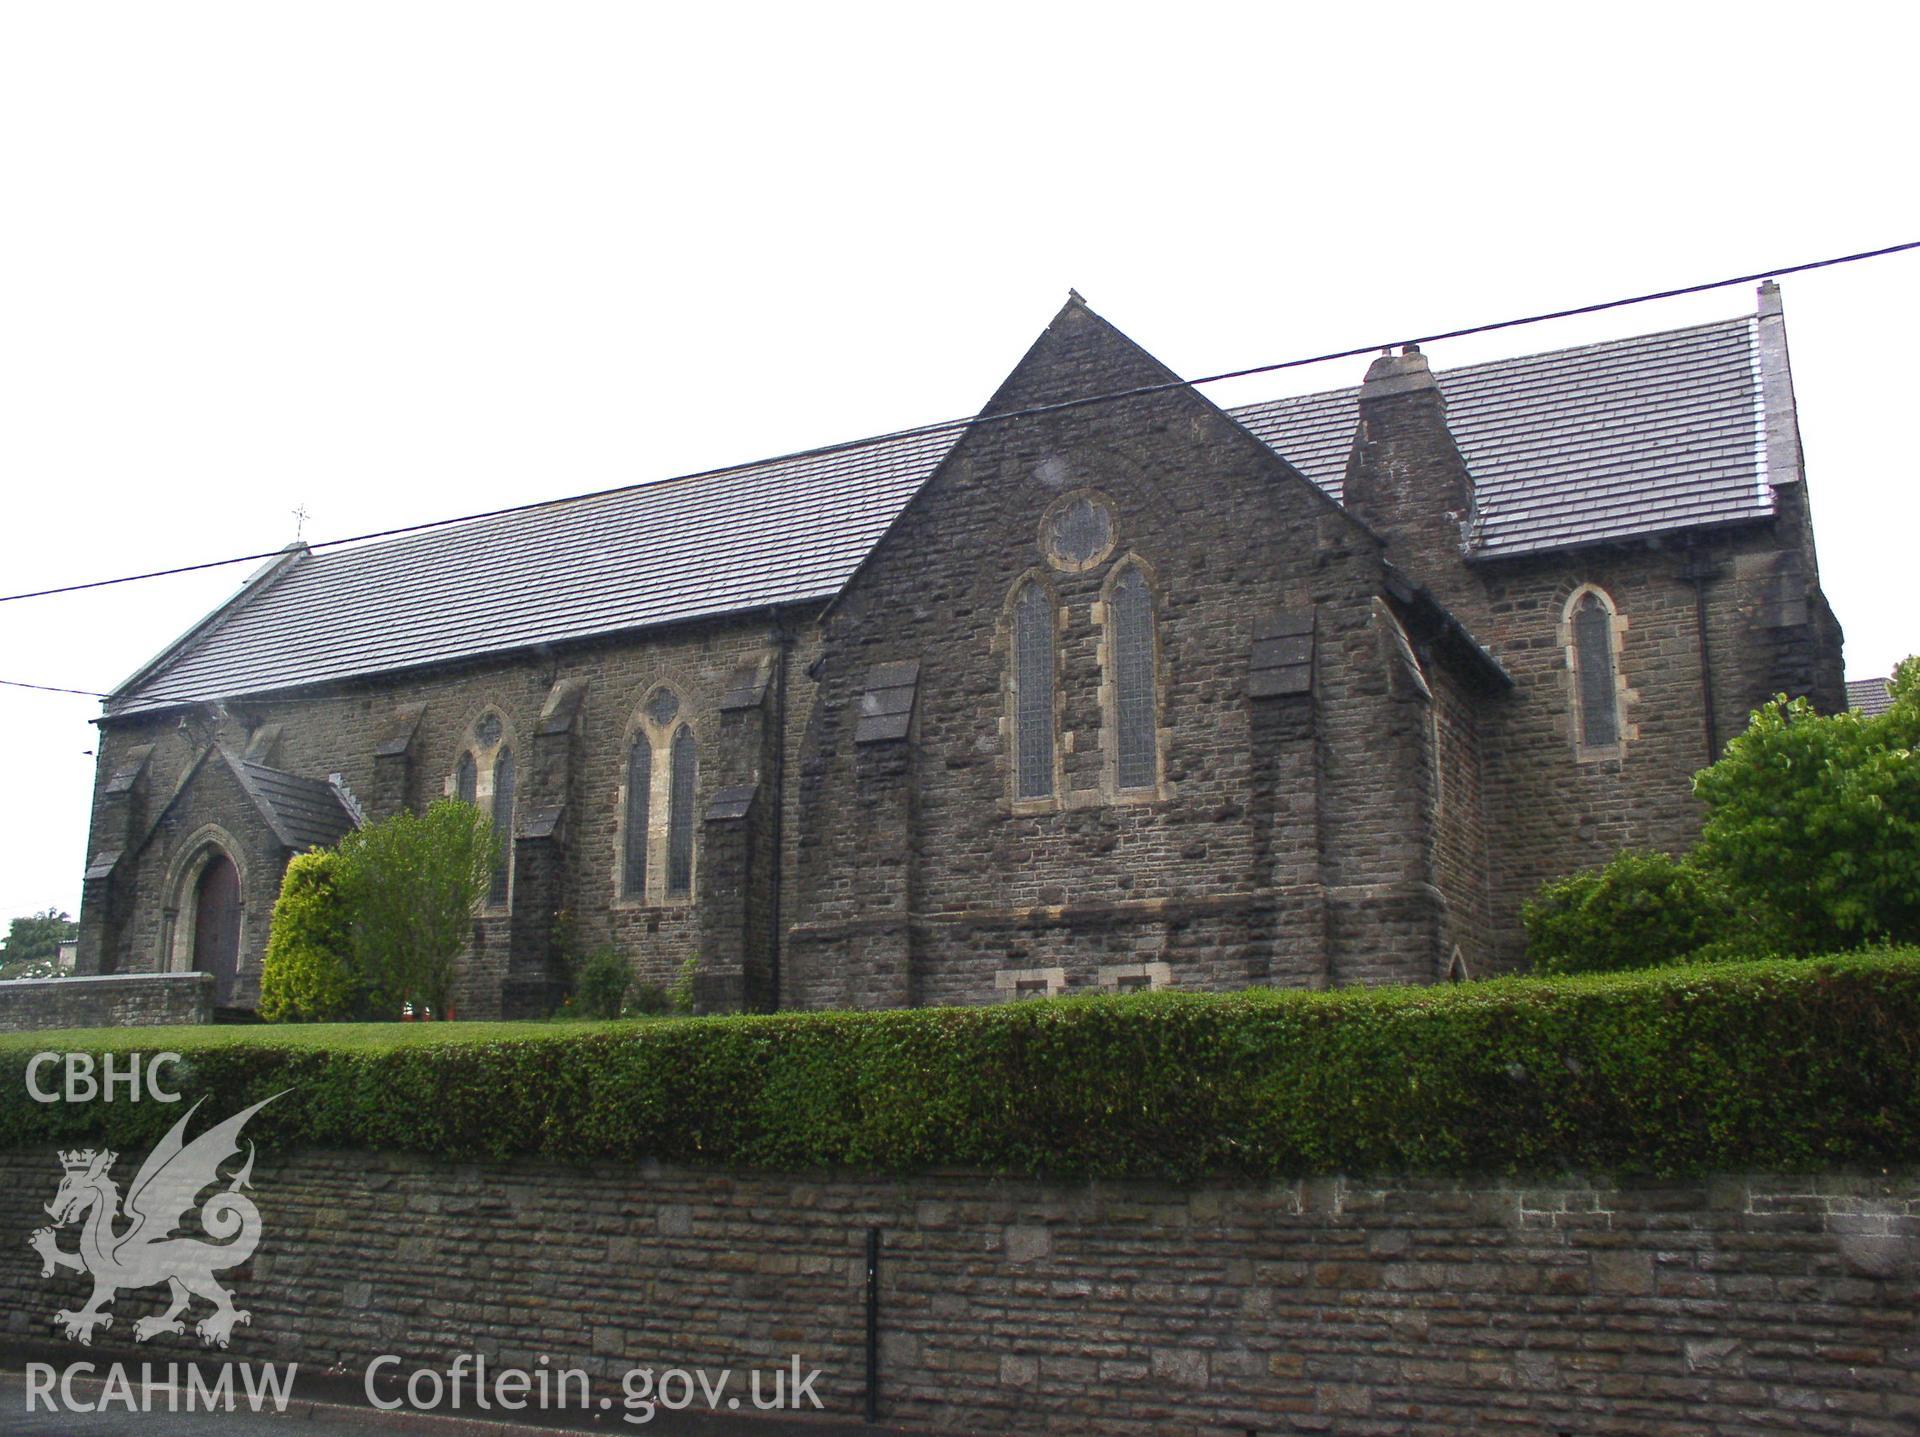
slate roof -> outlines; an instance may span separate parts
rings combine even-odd
[[[1769,516],[1774,508],[1766,461],[1755,319],[1744,318],[1437,372],[1453,434],[1474,480],[1479,519],[1474,546],[1478,557],[1517,555]],[[1338,500],[1357,419],[1357,388],[1255,404],[1232,412],[1244,424]]]
[[[1893,704],[1886,677],[1861,680],[1848,680],[1846,684],[1849,708],[1857,710],[1867,717],[1887,712]]]
[[[335,789],[326,781],[306,778],[228,755],[228,761],[282,843],[295,851],[332,846],[357,826]]]
[[[267,692],[782,604],[827,599],[837,592],[958,437],[950,430],[627,488],[358,548],[292,553],[109,699],[107,712],[121,715],[180,702]],[[1439,372],[1453,428],[1481,498],[1478,553],[1497,558],[1770,515],[1753,319],[1740,319]],[[1357,388],[1249,405],[1231,413],[1337,500],[1356,420]]]

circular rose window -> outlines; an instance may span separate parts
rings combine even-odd
[[[1073,495],[1050,511],[1042,526],[1042,547],[1053,566],[1068,571],[1084,570],[1103,560],[1114,546],[1114,524],[1111,510],[1104,500],[1089,494]]]

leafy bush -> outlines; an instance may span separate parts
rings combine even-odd
[[[182,1029],[0,1039],[0,1083],[20,1092],[29,1055],[42,1046],[181,1050],[180,1088],[219,1115],[287,1089],[248,1129],[265,1144],[409,1149],[455,1158],[531,1155],[588,1163],[653,1159],[736,1169],[908,1171],[938,1167],[1087,1178],[1276,1179],[1311,1173],[1603,1173],[1676,1177],[1706,1171],[1872,1169],[1920,1161],[1920,949],[1868,955],[1417,988],[1066,998],[990,1007],[726,1017],[597,1026],[462,1027]],[[130,1149],[159,1138],[181,1109],[159,1104],[17,1104],[0,1105],[0,1148],[102,1139]]]
[[[671,996],[667,988],[656,983],[637,983],[629,991],[624,1011],[630,1015],[643,1016],[660,1016],[673,1012]]]
[[[1738,902],[1751,911],[1783,952],[1808,954],[1877,941],[1911,942],[1920,939],[1920,659],[1908,658],[1890,684],[1895,701],[1887,712],[1868,719],[1855,711],[1823,717],[1802,700],[1778,699],[1756,713],[1748,730],[1730,742],[1725,756],[1695,779],[1695,794],[1710,806],[1695,860],[1722,880]]]
[[[1522,906],[1530,961],[1536,972],[1565,974],[1616,971],[1672,964],[1708,944],[1736,940],[1741,923],[1723,886],[1691,864],[1660,853],[1623,853],[1601,869],[1583,872],[1543,885],[1537,897]]]
[[[318,850],[295,856],[288,864],[272,914],[261,976],[259,1014],[268,1021],[337,1021],[357,1015],[364,1001],[364,985],[354,962],[348,918],[337,881],[339,858],[333,851]]]
[[[693,1013],[699,965],[697,955],[684,959],[674,980],[666,989],[667,1011],[684,1015]]]
[[[449,798],[432,804],[423,814],[403,812],[349,834],[338,847],[337,882],[349,916],[356,960],[375,1011],[395,1014],[403,1002],[429,1006],[437,1016],[445,1014],[457,957],[469,941],[471,920],[490,886],[499,846],[488,818],[472,804]]]
[[[578,964],[574,979],[574,1006],[579,1016],[591,1019],[610,1019],[619,1017],[633,977],[624,957],[614,950],[602,948]]]

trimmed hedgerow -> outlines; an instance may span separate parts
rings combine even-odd
[[[1884,1164],[1920,1159],[1920,950],[1423,988],[1067,999],[982,1008],[715,1018],[608,1025],[504,1039],[490,1027],[463,1042],[450,1024],[429,1042],[194,1041],[150,1031],[111,1046],[182,1050],[181,1089],[223,1113],[286,1089],[248,1128],[263,1144],[404,1149],[457,1158],[527,1155],[581,1162],[642,1158],[731,1168],[908,1171],[942,1166],[1052,1176],[1259,1179],[1322,1172],[1518,1173],[1574,1169],[1654,1176]],[[165,1131],[181,1109],[147,1102],[75,1107],[12,1102],[0,1109],[0,1147],[99,1139],[132,1147]],[[31,1045],[0,1046],[0,1078],[18,1094]]]

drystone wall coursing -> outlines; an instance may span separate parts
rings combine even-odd
[[[0,982],[0,1031],[29,1031],[96,1027],[153,1026],[206,1023],[212,1020],[214,979],[207,973],[172,973],[75,977]]]
[[[799,1356],[828,1412],[853,1418],[863,1403],[865,1233],[880,1228],[880,1413],[883,1420],[972,1432],[1152,1434],[1322,1433],[1440,1437],[1495,1428],[1516,1437],[1807,1434],[1895,1437],[1920,1425],[1920,1177],[1734,1177],[1674,1184],[1324,1179],[1260,1187],[1044,1182],[952,1174],[899,1180],[835,1175],[744,1176],[646,1167],[596,1171],[531,1164],[455,1165],[384,1153],[262,1152],[253,1173],[265,1232],[254,1259],[231,1276],[237,1303],[252,1312],[228,1356],[361,1371],[381,1353],[442,1372],[457,1354],[483,1353],[495,1366],[578,1365],[612,1393],[629,1366],[772,1370]],[[11,1341],[46,1339],[51,1313],[86,1296],[73,1274],[44,1280],[25,1241],[61,1173],[52,1152],[0,1156],[0,1230],[24,1240],[0,1242],[0,1328]],[[158,1290],[122,1295],[89,1360],[119,1356],[134,1319],[164,1304]],[[123,1355],[158,1361],[201,1350],[197,1343],[163,1337]]]

